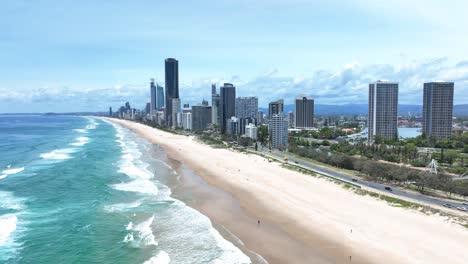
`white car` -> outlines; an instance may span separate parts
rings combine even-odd
[[[461,211],[465,211],[466,213],[467,209],[468,208],[462,207],[461,206],[456,208]]]
[[[468,201],[464,201],[463,204],[464,205],[468,205]]]

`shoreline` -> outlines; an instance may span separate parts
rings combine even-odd
[[[355,263],[438,263],[442,262],[462,263],[468,256],[463,246],[468,243],[468,232],[461,227],[439,216],[428,216],[418,212],[390,206],[367,196],[362,197],[352,193],[332,183],[285,169],[276,164],[269,163],[259,156],[234,152],[224,149],[214,149],[196,141],[191,137],[171,134],[145,125],[123,120],[107,119],[130,129],[149,141],[162,147],[170,158],[186,166],[207,183],[229,194],[251,218],[243,222],[255,222],[249,225],[239,223],[238,215],[219,210],[209,209],[216,207],[207,202],[205,206],[200,206],[200,211],[208,216],[215,223],[224,226],[244,243],[246,248],[261,255],[270,263],[349,263],[351,259]],[[267,229],[270,224],[272,229],[259,235],[256,218],[261,220],[261,228]],[[282,243],[276,243],[270,239],[264,239],[269,236]]]

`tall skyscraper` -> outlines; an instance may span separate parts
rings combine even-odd
[[[280,100],[274,101],[269,103],[269,114],[268,118],[271,118],[275,114],[283,113],[284,109],[284,100],[282,99],[278,99]]]
[[[211,110],[212,110],[210,106],[202,104],[200,104],[192,106],[192,128],[193,130],[197,130],[199,131],[208,128],[211,123]]]
[[[214,125],[220,125],[221,108],[220,107],[220,96],[216,91],[216,86],[214,83],[212,86],[212,110],[211,123]]]
[[[179,88],[178,65],[178,61],[173,58],[167,58],[165,61],[165,97],[165,102],[166,121],[168,126],[173,126],[173,118],[172,99],[179,99]]]
[[[109,107],[109,117],[112,117],[113,116],[112,107]]]
[[[377,82],[369,84],[369,103],[368,126],[368,139],[369,143],[373,142],[376,136],[378,136],[383,139],[397,139],[398,137],[397,123],[398,113],[398,83],[378,81]]]
[[[156,109],[158,110],[162,109],[165,105],[164,90],[165,89],[161,86],[157,84],[156,85]]]
[[[258,98],[256,97],[239,97],[237,98],[236,99],[236,104],[235,109],[236,113],[235,116],[239,118],[250,118],[254,120],[257,120],[258,116]]]
[[[154,113],[154,112],[157,108],[157,91],[154,79],[151,79],[150,84],[150,114]]]
[[[314,100],[311,96],[300,95],[295,98],[295,127],[297,128],[304,129],[308,129],[313,127],[314,117]]]
[[[271,143],[272,148],[276,148],[283,149],[287,148],[288,144],[288,123],[287,119],[285,119],[282,112],[281,112],[277,114],[273,114],[270,118],[269,123],[269,131]]]
[[[221,116],[220,120],[221,124],[221,133],[224,134],[226,133],[227,125],[228,120],[232,118],[231,117],[235,116],[235,103],[236,95],[235,86],[229,83],[224,83],[224,84],[220,89],[220,102]]]
[[[422,132],[425,137],[430,138],[440,139],[452,136],[453,101],[454,89],[454,82],[430,82],[428,83],[424,83],[423,110],[423,123]]]

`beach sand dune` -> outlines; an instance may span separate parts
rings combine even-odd
[[[212,214],[214,222],[230,223],[226,227],[244,242],[247,248],[260,254],[271,263],[438,263],[465,264],[468,260],[468,230],[442,216],[429,216],[416,211],[390,206],[384,202],[371,197],[358,195],[324,179],[309,176],[283,168],[277,163],[270,163],[260,156],[240,153],[223,149],[215,149],[198,142],[192,137],[175,135],[140,124],[123,120],[109,119],[136,132],[148,140],[163,147],[169,157],[178,161],[194,171],[207,182],[231,194],[237,199],[242,209],[248,211],[254,223],[250,225],[236,226],[235,214],[219,213]],[[254,231],[258,228],[257,217],[267,231],[270,225],[270,232]]]

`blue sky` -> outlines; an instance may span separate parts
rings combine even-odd
[[[233,82],[238,88],[238,95],[259,97],[260,105],[266,105],[269,100],[284,98],[288,104],[297,93],[311,94],[318,104],[367,103],[367,83],[379,79],[386,79],[400,82],[400,103],[421,104],[423,81],[440,80],[455,81],[455,104],[468,103],[468,19],[464,13],[468,8],[468,2],[459,0],[446,1],[424,0],[405,1],[351,0],[347,1],[265,0],[246,1],[242,0],[192,1],[171,0],[133,1],[4,0],[0,5],[0,112],[95,111],[119,106],[128,100],[137,107],[143,107],[149,96],[148,82],[151,77],[164,84],[164,57],[176,57],[179,61],[182,102],[196,103],[209,96],[211,83]]]

